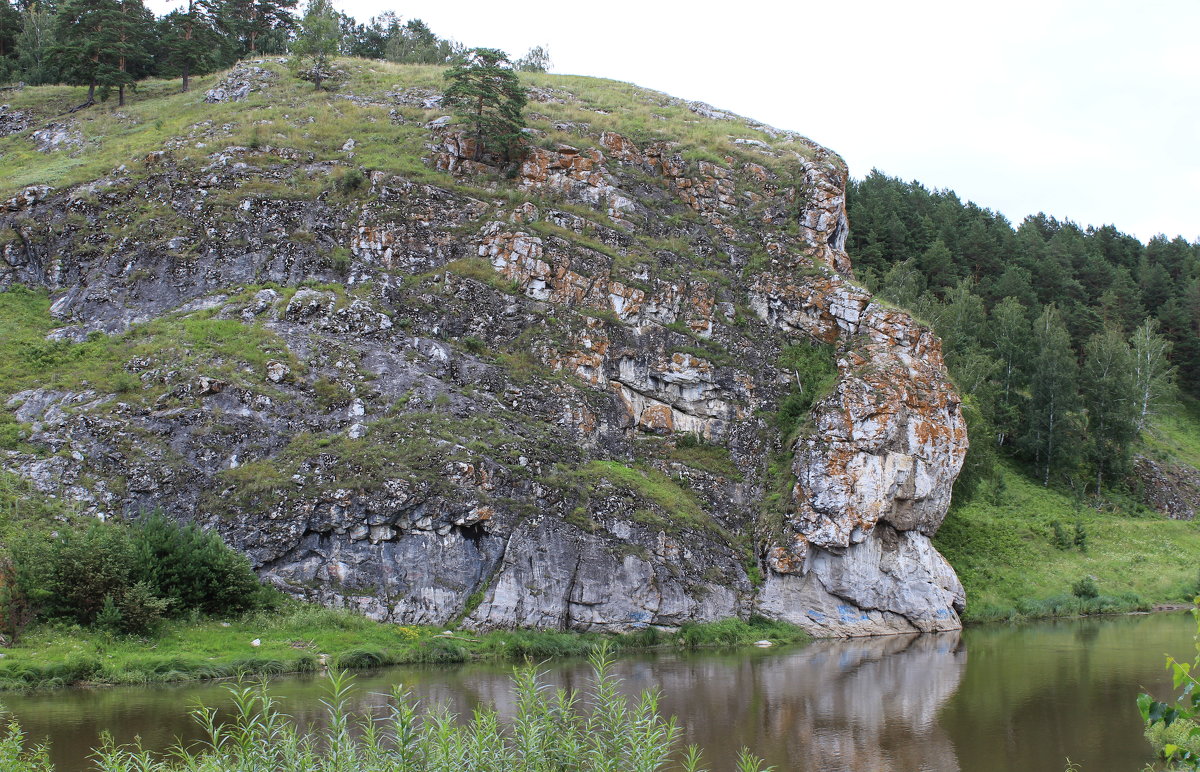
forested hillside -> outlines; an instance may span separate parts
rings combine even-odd
[[[1032,464],[1044,483],[1055,481],[1082,490],[1126,482],[1138,437],[1180,397],[1185,404],[1200,393],[1200,244],[1158,235],[1146,244],[1110,225],[1086,229],[1039,213],[1015,227],[1002,215],[961,200],[951,191],[932,190],[875,172],[849,186],[848,205],[852,226],[849,244],[859,278],[894,302],[912,310],[932,324],[943,339],[948,361],[959,387],[972,398],[974,475],[966,475],[959,485],[970,487],[993,463],[982,458],[990,447]]]
[[[1086,228],[1039,213],[1014,226],[1001,214],[959,199],[953,191],[933,190],[874,171],[848,188],[849,246],[857,276],[882,296],[917,313],[941,335],[951,373],[966,401],[972,448],[955,489],[955,504],[937,541],[967,586],[971,618],[1011,614],[1061,613],[1099,593],[1114,593],[1117,608],[1142,599],[1184,598],[1200,589],[1194,567],[1194,522],[1166,523],[1159,516],[1192,520],[1197,497],[1200,433],[1196,399],[1200,392],[1200,244],[1158,235],[1146,244],[1110,225]]]

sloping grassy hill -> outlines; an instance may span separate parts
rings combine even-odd
[[[107,102],[68,116],[67,111],[79,103],[84,91],[79,87],[49,86],[22,89],[4,97],[11,109],[29,116],[30,130],[0,138],[0,196],[9,196],[24,186],[40,184],[62,187],[97,179],[124,164],[135,174],[148,153],[168,147],[179,164],[204,164],[214,150],[226,145],[286,147],[315,154],[315,160],[347,161],[346,140],[354,137],[353,161],[359,166],[453,187],[460,183],[423,163],[429,134],[423,124],[447,113],[444,108],[394,107],[396,91],[444,88],[443,68],[356,59],[338,60],[349,77],[339,92],[315,92],[310,84],[293,77],[279,60],[267,59],[257,64],[269,72],[267,87],[238,102],[205,103],[205,92],[225,76],[224,72],[193,78],[190,92],[180,94],[178,80],[149,79],[141,82],[124,109]],[[685,160],[743,158],[769,166],[772,159],[733,142],[732,134],[769,145],[781,141],[777,132],[765,132],[752,123],[701,119],[680,100],[626,83],[590,77],[521,73],[523,83],[546,91],[547,101],[532,102],[526,112],[527,124],[548,147],[559,141],[586,148],[589,140],[569,130],[572,122],[586,123],[591,131],[615,130],[638,143],[667,139],[685,144]],[[77,151],[41,153],[29,139],[29,132],[51,122],[79,131],[83,145]],[[789,142],[791,150],[805,149]]]
[[[955,568],[968,591],[967,619],[977,621],[1018,616],[1044,616],[1188,602],[1200,592],[1200,522],[1168,519],[1129,496],[1110,494],[1102,502],[1077,500],[1063,489],[1043,487],[1016,465],[1004,464],[995,483],[988,483],[969,503],[952,509],[934,542]],[[1195,465],[1200,455],[1200,419],[1186,404],[1161,417],[1143,439],[1142,453],[1155,453],[1169,463]],[[1100,597],[1090,599],[1089,577]],[[1075,544],[1079,533],[1084,546]]]

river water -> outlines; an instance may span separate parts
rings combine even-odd
[[[1195,624],[1189,615],[1176,613],[976,627],[962,633],[817,642],[803,647],[728,652],[668,653],[623,657],[615,667],[629,692],[660,688],[662,711],[677,716],[687,741],[702,745],[711,770],[731,770],[738,748],[745,744],[781,771],[876,771],[1063,772],[1068,757],[1086,772],[1135,772],[1151,759],[1134,702],[1142,689],[1166,698],[1171,692],[1163,655],[1192,656]],[[148,747],[165,748],[178,739],[199,736],[186,713],[194,704],[227,705],[227,691],[217,683],[0,695],[33,739],[48,739],[60,770],[82,770],[101,729],[124,743],[139,735]],[[423,700],[447,703],[464,715],[479,703],[512,706],[511,667],[500,665],[471,665],[448,668],[395,668],[358,676],[357,709],[381,706],[392,683],[402,682]],[[284,710],[306,724],[321,723],[321,678],[277,678],[271,690],[284,700]],[[547,683],[570,688],[585,688],[591,672],[585,663],[572,661],[547,665]]]

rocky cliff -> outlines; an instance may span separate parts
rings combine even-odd
[[[964,593],[951,568],[931,546],[966,449],[965,425],[932,332],[855,284],[846,251],[845,166],[837,156],[802,137],[700,105],[605,81],[542,76],[531,84],[529,151],[518,165],[482,156],[440,111],[437,80],[424,69],[352,63],[350,84],[334,98],[301,93],[272,62],[237,68],[207,93],[161,98],[157,110],[104,117],[140,138],[113,172],[22,187],[0,206],[0,285],[36,304],[29,287],[48,290],[46,340],[12,355],[30,357],[29,378],[4,386],[5,405],[29,436],[2,456],[3,466],[98,517],[130,517],[154,507],[211,526],[248,555],[262,576],[291,594],[396,622],[614,630],[763,614],[832,636],[956,629]],[[86,144],[35,151],[63,159],[118,147],[95,124],[65,127]],[[0,142],[0,153],[22,153],[40,126],[35,112]],[[179,117],[164,129],[151,121],[166,108]]]

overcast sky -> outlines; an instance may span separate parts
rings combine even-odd
[[[933,187],[954,189],[963,198],[1002,212],[1015,222],[1038,210],[1085,225],[1112,224],[1145,240],[1158,233],[1200,239],[1200,0],[1009,0],[1005,2],[844,0],[710,3],[667,0],[532,1],[426,0],[333,0],[338,7],[361,20],[387,10],[426,21],[435,32],[473,46],[498,47],[517,57],[536,44],[549,45],[555,72],[609,77],[701,101],[804,134],[843,155],[856,178],[874,168]]]

